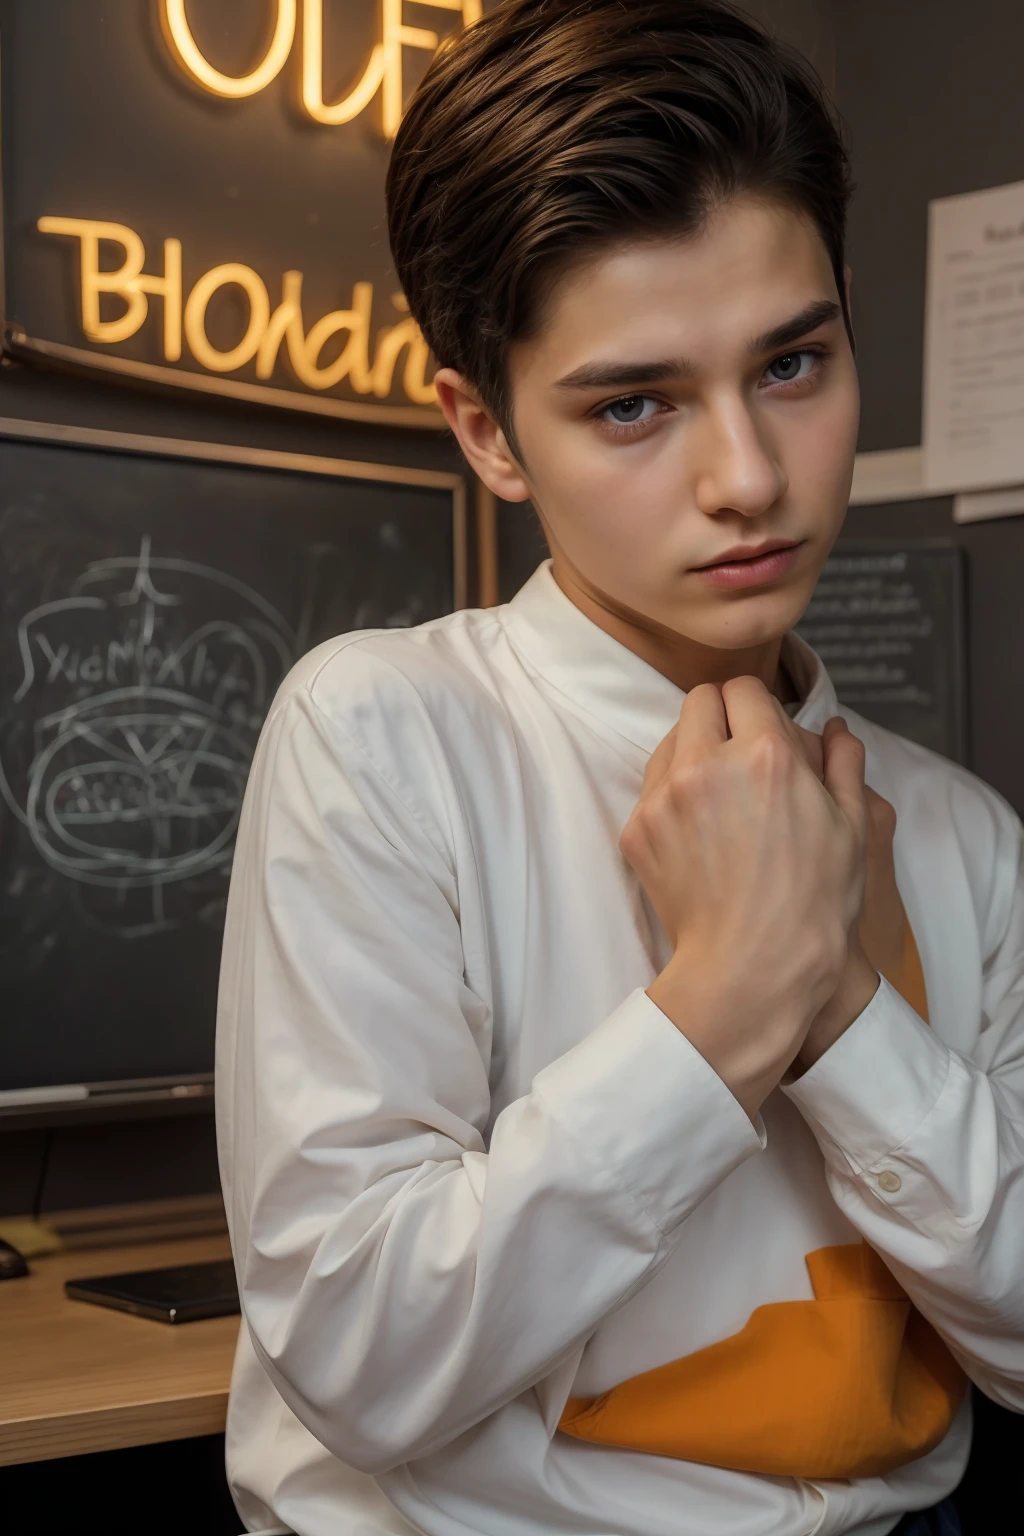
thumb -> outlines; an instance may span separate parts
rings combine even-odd
[[[822,745],[824,764],[824,783],[833,800],[862,841],[866,834],[865,750],[862,741],[851,733],[844,719],[836,715],[826,722],[822,735]]]

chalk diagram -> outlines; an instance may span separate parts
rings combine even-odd
[[[186,919],[220,918],[244,789],[257,738],[274,693],[300,650],[298,638],[277,610],[249,586],[222,571],[191,561],[153,554],[151,537],[142,537],[138,553],[89,562],[66,594],[23,615],[15,634],[23,674],[5,708],[10,743],[0,761],[0,791],[48,868],[76,884],[80,909],[101,929],[129,938],[177,926]]]

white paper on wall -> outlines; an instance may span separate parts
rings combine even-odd
[[[1024,180],[1020,183],[932,201],[929,206],[923,429],[925,487],[936,491],[1024,483]]]

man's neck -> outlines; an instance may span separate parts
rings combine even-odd
[[[704,646],[643,616],[597,590],[557,558],[552,563],[552,575],[563,593],[587,618],[686,692],[703,683],[723,684],[735,676],[757,676],[783,704],[797,701],[799,696],[781,659],[782,637],[748,649],[725,650]]]

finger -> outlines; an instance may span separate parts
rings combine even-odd
[[[824,783],[833,800],[863,840],[866,836],[867,806],[864,780],[865,754],[862,742],[851,733],[844,719],[836,715],[826,722],[822,735],[824,766]]]
[[[777,732],[781,728],[795,746],[795,730],[781,705],[760,680],[752,676],[740,676],[725,683],[721,690],[729,731],[735,740],[749,740],[769,730]]]
[[[819,780],[823,780],[824,772],[824,756],[821,736],[802,727],[798,727],[800,745],[808,765]]]
[[[723,745],[728,739],[728,727],[722,693],[715,684],[702,684],[690,690],[685,698],[675,732],[673,763],[677,765],[702,758]]]
[[[806,762],[820,782],[823,778],[823,754],[820,736],[796,724],[778,699],[773,695],[774,710],[778,722],[801,758]]]
[[[865,786],[869,829],[871,834],[882,844],[892,845],[897,823],[897,814],[894,806],[869,786]]]

